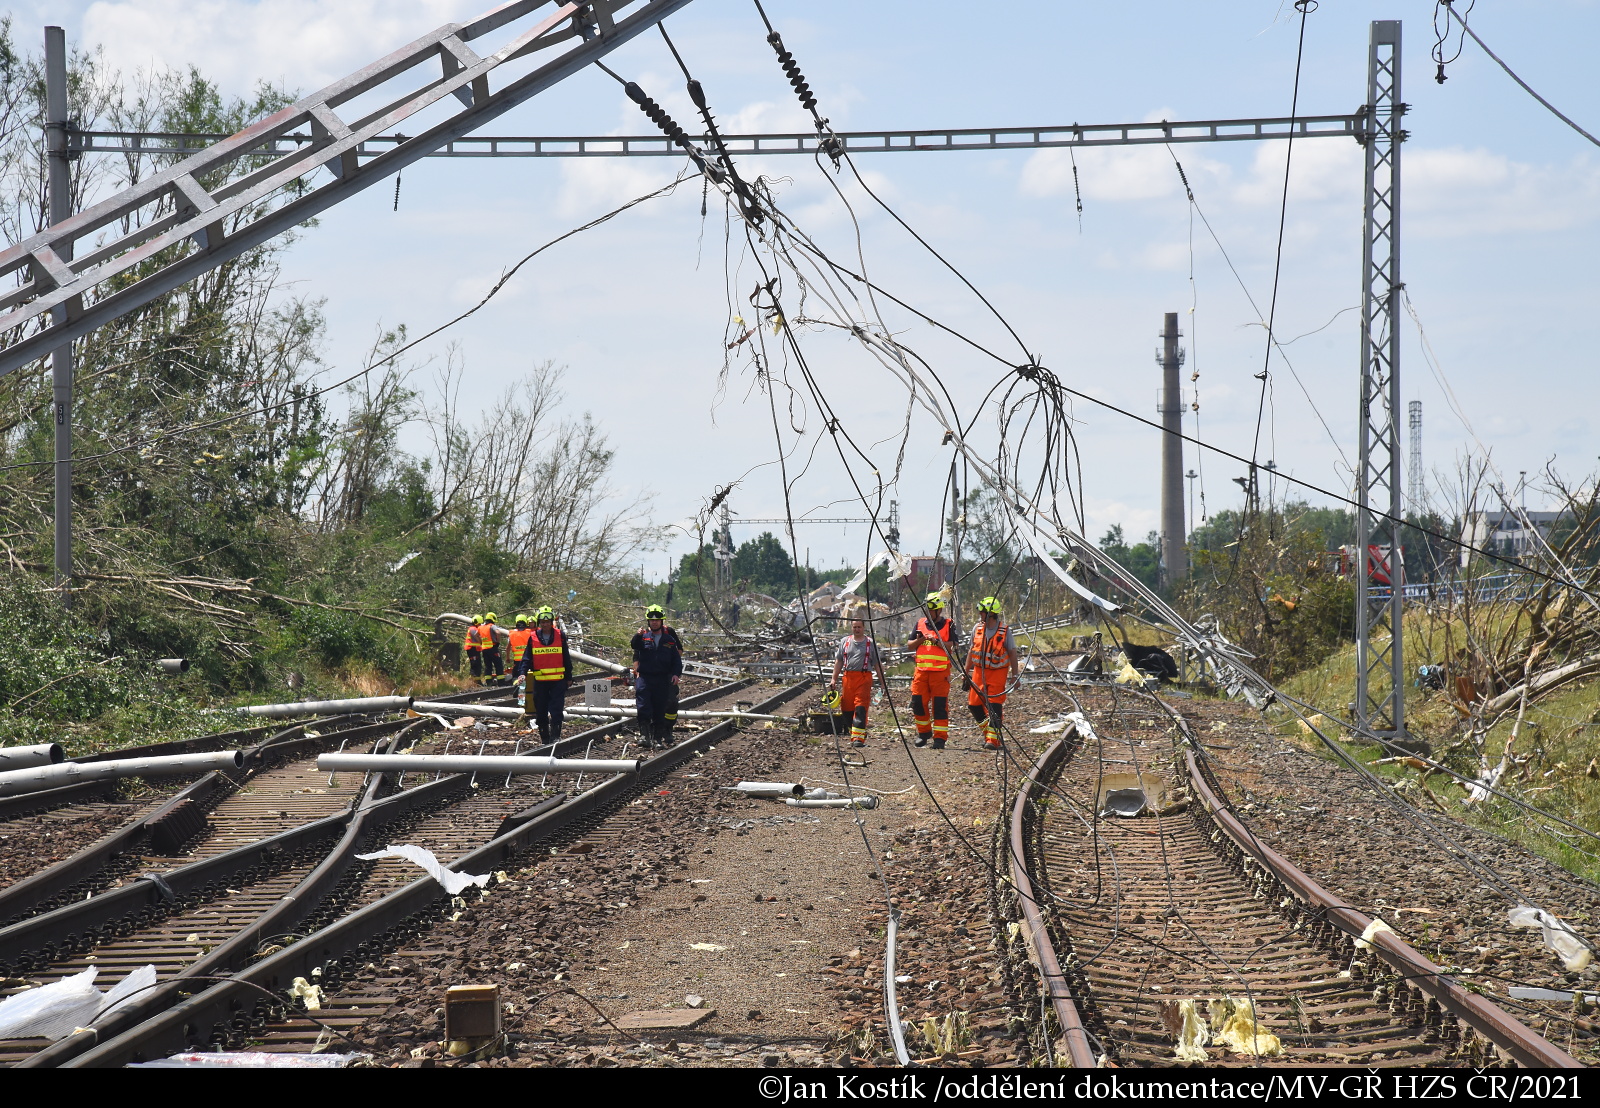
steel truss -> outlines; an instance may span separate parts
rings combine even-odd
[[[834,132],[844,152],[860,153],[1019,149],[1105,146],[1327,137],[1359,138],[1363,133],[1364,115],[1359,112],[1342,115],[1038,127]],[[464,136],[429,152],[428,157],[565,157],[684,156],[670,138],[659,136]],[[72,131],[67,141],[71,153],[188,154],[201,151],[230,136],[215,134],[109,131]],[[722,135],[731,155],[785,155],[817,153],[821,144],[816,133]],[[369,138],[356,148],[359,159],[375,158],[412,139],[399,133]],[[255,152],[282,156],[315,139],[310,134],[293,133],[262,142]]]
[[[53,309],[64,308],[66,317],[0,349],[0,376],[9,373],[288,230],[506,112],[575,73],[686,5],[690,0],[610,0],[557,4],[549,0],[514,0],[469,22],[445,25],[363,69],[0,253],[0,278],[21,273],[24,283],[0,296],[0,334],[33,324]],[[452,95],[465,106],[457,114],[363,163],[360,146]],[[284,189],[304,185],[316,170],[327,168],[333,177],[299,198],[227,233],[230,218]],[[394,80],[402,90],[355,120],[342,118],[339,108]],[[201,181],[242,158],[271,160],[213,193]],[[524,23],[528,26],[498,50],[481,56],[468,45],[484,35]],[[494,91],[491,80],[502,66],[535,55],[549,59]],[[276,141],[298,129],[309,132],[310,140],[278,154]],[[439,67],[433,77],[410,72],[425,63]],[[175,202],[169,215],[153,214],[168,199]]]
[[[1401,22],[1375,20],[1370,26],[1365,167],[1360,401],[1357,485],[1356,631],[1357,647],[1357,685],[1352,714],[1358,725],[1375,735],[1403,745],[1411,742],[1404,723],[1405,670],[1402,625],[1404,589],[1393,587],[1375,597],[1373,575],[1383,570],[1396,587],[1403,585],[1402,529],[1397,521],[1403,518],[1400,418],[1401,403],[1400,380],[1399,297],[1403,287],[1399,268],[1400,154],[1407,135],[1400,123],[1408,107],[1401,101]]]

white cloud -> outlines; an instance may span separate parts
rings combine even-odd
[[[1405,192],[1403,199],[1411,233],[1435,237],[1454,237],[1487,233],[1558,231],[1592,222],[1600,199],[1600,166],[1584,156],[1565,164],[1527,164],[1481,149],[1456,148],[1408,151],[1403,166]]]
[[[205,74],[230,94],[245,94],[261,79],[312,92],[442,24],[476,15],[484,6],[481,0],[261,0],[249,4],[228,0],[97,0],[83,13],[81,40],[104,45],[108,62],[125,73],[160,67],[183,67],[202,58]]]
[[[1080,148],[1075,151],[1079,188],[1085,199],[1112,201],[1140,201],[1182,195],[1182,184],[1171,154],[1162,146],[1138,146],[1121,148]],[[1020,188],[1024,195],[1042,198],[1074,195],[1073,153],[1063,147],[1039,151],[1028,159],[1021,172]],[[1191,154],[1180,158],[1185,172],[1194,188],[1226,182],[1230,172],[1224,164]]]

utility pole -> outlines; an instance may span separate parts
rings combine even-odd
[[[1356,606],[1357,684],[1352,713],[1361,729],[1398,750],[1426,748],[1407,733],[1404,717],[1405,670],[1403,648],[1404,571],[1399,523],[1403,511],[1400,431],[1400,355],[1399,296],[1403,288],[1399,266],[1401,152],[1406,133],[1400,125],[1407,108],[1401,98],[1401,22],[1386,20],[1371,22],[1367,98],[1363,107],[1365,166],[1360,397],[1358,416]],[[1387,548],[1386,581],[1371,581]]]
[[[63,603],[70,606],[72,567],[72,429],[73,361],[71,341],[56,348],[52,355],[52,378],[54,429],[54,556],[55,582]],[[48,173],[48,216],[52,226],[62,223],[71,215],[65,32],[62,27],[45,27],[46,113],[45,144]],[[57,329],[65,326],[73,300],[52,309],[52,322]],[[72,260],[72,241],[66,238],[56,249],[63,262]]]
[[[1183,499],[1182,405],[1179,370],[1184,360],[1184,353],[1179,347],[1178,313],[1167,312],[1161,337],[1163,342],[1158,358],[1163,370],[1163,391],[1159,407],[1163,425],[1161,460],[1161,517],[1160,549],[1163,583],[1172,588],[1187,574],[1186,532]]]

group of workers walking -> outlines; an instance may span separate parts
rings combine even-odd
[[[505,644],[512,678],[525,681],[525,712],[534,718],[542,743],[559,741],[566,693],[574,671],[565,631],[555,626],[555,612],[546,605],[530,616],[519,614]],[[683,669],[683,644],[675,629],[666,625],[664,608],[653,603],[646,610],[646,623],[631,639],[632,671],[641,743],[647,749],[670,745],[677,716],[678,690]],[[949,704],[952,665],[965,641],[945,613],[943,595],[931,592],[923,603],[928,614],[919,619],[906,644],[915,650],[915,669],[911,686],[911,707],[917,733],[915,746],[945,750],[949,736]],[[1020,657],[1013,631],[1001,621],[1001,604],[993,596],[981,599],[961,680],[972,716],[981,725],[985,747],[999,750],[1008,681],[1020,676]],[[839,690],[838,710],[850,718],[850,746],[865,747],[874,676],[884,683],[883,659],[875,640],[866,634],[866,620],[856,619],[836,650],[829,688]],[[472,616],[463,645],[473,677],[505,677],[495,612]]]
[[[920,618],[906,645],[915,649],[915,669],[911,686],[911,706],[917,732],[916,746],[944,750],[948,741],[948,710],[952,663],[964,642],[952,621],[943,614],[945,603],[940,593],[930,593],[923,603],[929,615]],[[974,720],[981,724],[986,748],[1000,749],[1004,706],[1009,680],[1020,676],[1020,656],[1013,633],[1001,620],[1001,604],[993,596],[981,599],[961,682]],[[852,620],[851,634],[840,642],[828,688],[840,690],[838,710],[850,717],[850,746],[864,747],[874,678],[884,681],[881,656],[874,640],[866,634],[865,620]]]
[[[565,632],[555,625],[554,609],[544,606],[530,617],[522,613],[515,617],[515,628],[506,636],[506,656],[511,662],[510,679],[524,681],[524,711],[533,718],[543,744],[558,741],[562,731],[565,699],[573,674],[571,652]],[[633,673],[641,742],[646,748],[670,745],[676,720],[678,687],[683,669],[681,640],[674,629],[665,625],[665,610],[658,604],[646,609],[646,623],[632,639]],[[498,636],[497,616],[490,612],[472,616],[462,645],[473,677],[506,677]]]

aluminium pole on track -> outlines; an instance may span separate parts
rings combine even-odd
[[[73,366],[72,343],[68,341],[52,351],[52,377],[54,440],[54,556],[55,583],[64,604],[70,604],[72,568],[72,434]],[[44,133],[47,167],[48,218],[51,225],[62,223],[71,215],[70,164],[65,29],[51,25],[45,28],[45,70],[46,114]],[[52,308],[53,326],[66,324],[71,302]],[[64,263],[72,259],[71,241],[64,241],[58,249]]]
[[[1397,747],[1413,748],[1404,720],[1403,571],[1401,548],[1402,489],[1399,368],[1399,297],[1403,287],[1399,271],[1400,155],[1407,134],[1400,126],[1407,107],[1401,99],[1401,23],[1397,19],[1371,22],[1366,115],[1360,410],[1357,485],[1356,629],[1357,647],[1356,696],[1351,712],[1359,726]],[[1373,596],[1373,554],[1387,546],[1388,597]]]

